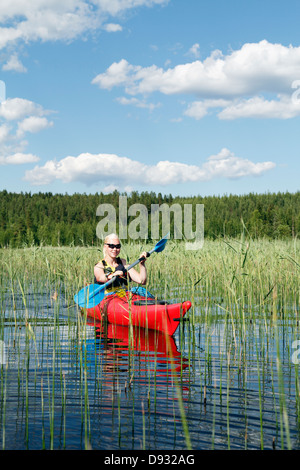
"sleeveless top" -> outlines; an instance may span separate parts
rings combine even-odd
[[[104,290],[106,294],[115,293],[125,293],[128,287],[128,280],[127,271],[119,257],[116,260],[118,264],[115,268],[111,266],[103,259],[101,261],[104,268],[104,273],[107,275],[116,271],[122,271],[124,274],[124,276],[118,276],[116,280]],[[99,281],[98,282],[95,276],[94,277],[94,283],[96,284],[103,285],[104,283]]]

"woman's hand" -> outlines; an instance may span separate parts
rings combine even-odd
[[[140,264],[144,265],[145,262],[147,258],[147,252],[143,252],[140,256],[140,258],[144,258],[140,261]]]
[[[116,271],[112,273],[111,273],[107,276],[107,280],[111,280],[113,277],[118,276],[123,276],[124,274],[122,270],[117,270],[119,271]]]

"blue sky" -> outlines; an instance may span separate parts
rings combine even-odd
[[[119,191],[152,191],[185,196],[299,191],[300,65],[299,23],[300,3],[295,1],[188,0],[2,0],[0,8],[0,99],[0,155],[1,189],[17,192],[89,193]]]

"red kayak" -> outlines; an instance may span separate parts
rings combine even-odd
[[[95,319],[95,321],[102,321],[105,317],[109,323],[118,325],[127,326],[132,325],[159,331],[169,335],[173,335],[184,316],[191,306],[191,301],[186,301],[182,303],[170,304],[166,302],[148,298],[134,294],[127,295],[122,298],[116,294],[105,297],[100,304],[92,308],[85,309],[88,317]]]

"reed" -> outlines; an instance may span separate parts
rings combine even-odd
[[[193,306],[189,314],[190,324],[180,328],[175,335],[181,351],[179,376],[174,380],[173,361],[168,365],[167,380],[172,382],[179,410],[180,424],[173,403],[174,443],[179,437],[181,427],[186,448],[197,448],[196,433],[188,410],[198,401],[201,410],[205,399],[204,425],[210,416],[210,447],[217,448],[221,441],[226,448],[233,448],[237,439],[233,423],[232,406],[236,392],[241,390],[242,403],[244,447],[255,446],[265,448],[277,444],[277,435],[272,436],[271,444],[267,432],[266,415],[272,411],[275,432],[280,434],[280,447],[289,449],[293,448],[295,430],[291,430],[291,409],[295,414],[297,426],[300,422],[300,409],[298,364],[292,361],[292,342],[299,340],[300,265],[298,240],[251,240],[244,229],[239,239],[207,240],[200,251],[186,251],[184,243],[170,240],[163,254],[155,254],[147,260],[148,276],[148,288],[155,296],[171,301],[191,300]],[[57,417],[60,412],[62,425],[62,448],[68,448],[69,413],[68,400],[76,397],[80,406],[80,419],[83,431],[83,448],[91,448],[95,401],[102,407],[106,390],[103,382],[105,358],[97,349],[96,341],[91,354],[87,354],[86,347],[89,331],[83,317],[79,316],[72,296],[85,285],[93,281],[93,266],[101,256],[96,247],[35,247],[0,249],[0,339],[8,344],[10,361],[14,358],[19,393],[22,397],[26,446],[30,447],[32,428],[31,406],[38,394],[42,424],[40,441],[42,449],[58,447],[57,428]],[[117,406],[118,426],[118,441],[121,447],[123,440],[124,409],[130,409],[130,435],[134,443],[137,427],[141,426],[142,448],[149,447],[153,416],[159,415],[159,362],[156,356],[152,368],[145,366],[145,385],[141,400],[137,399],[139,377],[142,369],[133,347],[129,346],[127,375],[125,380],[119,361],[114,364],[111,415]],[[11,376],[9,363],[1,366],[1,418],[2,448],[7,447],[7,427],[10,417],[7,405]],[[152,244],[124,244],[123,256],[129,260],[137,259],[142,250],[151,250]],[[182,391],[187,380],[190,388],[191,403],[184,401]],[[257,403],[258,426],[252,421],[251,410],[253,402]],[[223,423],[222,405],[226,401],[225,423]],[[68,373],[76,378],[71,385]],[[69,332],[63,338],[63,327]],[[220,419],[225,426],[217,427]]]

